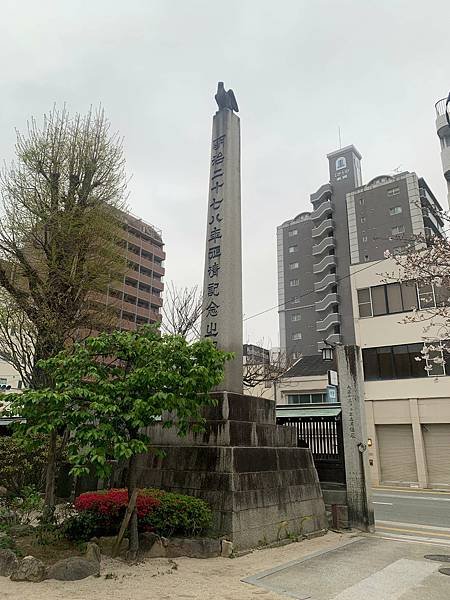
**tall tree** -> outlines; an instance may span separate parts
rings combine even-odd
[[[137,485],[137,459],[139,454],[151,450],[151,425],[157,422],[176,427],[179,434],[185,434],[189,427],[200,428],[202,423],[201,407],[215,402],[209,394],[210,390],[222,380],[225,361],[233,356],[215,348],[210,341],[200,341],[190,344],[181,336],[161,336],[155,327],[144,326],[137,331],[105,333],[77,344],[41,364],[44,371],[52,374],[54,384],[48,388],[27,391],[23,394],[15,396],[12,409],[26,417],[26,423],[22,425],[23,432],[31,437],[40,434],[50,433],[66,423],[69,430],[68,459],[72,464],[74,474],[85,474],[92,465],[100,476],[105,477],[111,473],[111,459],[128,462],[128,490],[130,500]],[[130,523],[130,551],[134,556],[138,548],[137,515],[134,509]]]
[[[91,111],[86,115],[70,116],[67,111],[54,108],[45,118],[41,127],[33,118],[25,134],[17,133],[14,162],[3,170],[0,179],[1,206],[0,231],[0,287],[4,296],[3,324],[12,318],[28,328],[25,337],[18,341],[20,346],[32,344],[32,364],[21,363],[33,388],[48,385],[48,375],[39,368],[40,361],[62,350],[77,335],[97,328],[99,319],[104,324],[106,317],[104,306],[95,295],[105,292],[109,283],[123,267],[124,262],[118,249],[121,227],[119,210],[123,208],[126,186],[122,143],[117,134],[110,132],[110,126],[102,110]],[[54,499],[54,481],[56,438],[56,432],[50,438],[46,498],[50,505]],[[12,328],[9,335],[0,335],[0,343],[4,346],[1,355],[17,365],[17,336]]]
[[[66,110],[59,111],[55,108],[45,118],[41,128],[33,118],[26,134],[17,133],[14,162],[3,170],[0,180],[1,203],[0,236],[0,286],[14,304],[14,309],[23,313],[32,325],[35,342],[34,366],[31,379],[34,386],[40,386],[38,362],[63,349],[66,342],[80,330],[91,328],[96,317],[94,292],[103,292],[123,261],[116,246],[120,238],[120,217],[117,209],[123,208],[126,185],[122,144],[117,134],[110,134],[110,126],[102,110],[72,117]]]

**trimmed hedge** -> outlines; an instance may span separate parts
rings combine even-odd
[[[144,489],[139,492],[137,500],[138,524],[140,531],[152,531],[160,535],[167,537],[175,535],[187,537],[200,535],[204,533],[211,527],[212,519],[212,513],[207,503],[200,499],[185,495],[153,489]],[[75,508],[78,514],[70,518],[64,523],[63,530],[66,537],[73,540],[81,540],[86,541],[95,536],[110,535],[117,534],[128,503],[128,494],[126,489],[113,489],[81,494],[75,501]]]

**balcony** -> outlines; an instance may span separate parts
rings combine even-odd
[[[334,305],[339,303],[339,298],[337,293],[328,293],[322,300],[315,303],[315,310],[318,312],[325,310],[330,306]]]
[[[337,265],[336,264],[336,256],[334,255],[327,255],[318,263],[313,265],[313,273],[315,274],[320,273],[326,269],[328,267]]]
[[[448,124],[446,112],[446,108],[447,98],[440,99],[435,105],[436,111],[436,128],[437,132],[447,127],[448,129]],[[448,109],[450,112],[450,104]]]
[[[323,348],[329,345],[337,345],[342,343],[342,339],[341,334],[332,333],[327,338],[326,336],[326,341],[324,341],[318,342],[317,347],[318,345],[318,351],[321,352]]]
[[[329,287],[337,284],[338,278],[337,280],[337,276],[334,272],[333,274],[329,274],[325,276],[322,280],[314,284],[314,291],[316,292],[320,292],[324,291]]]
[[[328,329],[333,326],[340,325],[341,319],[339,313],[330,313],[321,321],[316,321],[316,331],[320,332]]]
[[[312,220],[316,220],[322,218],[324,214],[326,214],[328,211],[331,215],[332,211],[332,207],[333,208],[331,200],[327,200],[319,205],[319,207],[310,214],[310,216]]]
[[[322,197],[326,195],[329,196],[331,195],[333,190],[331,184],[327,183],[323,185],[316,192],[310,195],[310,200],[313,204],[319,201]]]
[[[446,106],[447,98],[443,98],[438,101],[435,105],[436,112],[436,116],[445,116],[446,112]]]
[[[330,219],[327,219],[321,223],[316,227],[312,229],[311,234],[313,238],[321,236],[322,234],[334,229],[334,223],[333,219],[329,218]]]
[[[334,237],[325,237],[320,243],[313,246],[312,249],[312,254],[313,256],[318,255],[322,253],[326,250],[327,250],[331,249],[335,247],[335,241]]]

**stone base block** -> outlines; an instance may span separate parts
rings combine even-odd
[[[199,497],[207,501],[213,509],[214,519],[213,535],[231,541],[236,551],[321,531],[327,528],[327,520],[320,486],[310,450],[296,447],[297,440],[293,428],[275,425],[275,404],[272,400],[222,392],[215,394],[218,404],[205,410],[206,426],[204,433],[190,435],[181,439],[172,431],[156,426],[150,432],[159,456],[151,453],[140,456],[138,467],[138,486],[143,487],[156,487]],[[125,483],[126,473],[117,474],[114,485]]]

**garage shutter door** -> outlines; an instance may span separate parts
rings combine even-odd
[[[376,425],[382,483],[410,483],[418,481],[412,429],[411,425]]]
[[[450,424],[424,424],[422,427],[428,473],[429,484],[434,486],[445,485],[450,485]]]

